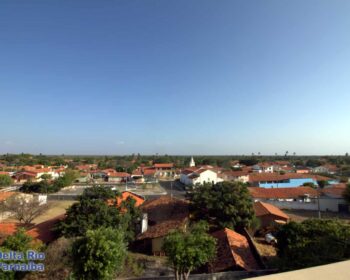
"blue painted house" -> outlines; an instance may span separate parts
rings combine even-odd
[[[333,184],[337,183],[337,181],[327,177],[316,175],[308,174],[286,173],[288,174],[270,173],[253,173],[249,175],[249,183],[253,186],[265,188],[278,188],[297,187],[301,186],[306,183],[312,183],[317,186],[317,181],[325,181],[329,184]]]

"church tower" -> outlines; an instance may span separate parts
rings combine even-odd
[[[191,159],[189,166],[191,167],[195,167],[195,162],[192,156]]]

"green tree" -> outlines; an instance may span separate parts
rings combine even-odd
[[[107,188],[102,186],[93,186],[93,187],[85,189],[80,199],[99,199],[101,200],[114,199],[118,196],[120,196],[120,193],[116,191],[111,190],[111,188]]]
[[[212,260],[214,258],[216,251],[216,239],[207,234],[208,228],[208,224],[200,222],[191,227],[188,231],[184,231],[178,230],[168,235],[164,241],[163,248],[167,256],[169,261],[173,267],[176,280],[177,279],[188,279],[189,275],[194,269],[198,268]]]
[[[0,248],[0,251],[4,252],[13,251],[22,252],[25,254],[26,250],[33,249],[37,250],[42,245],[38,244],[34,245],[32,241],[33,241],[32,237],[28,236],[25,232],[25,228],[19,228],[17,232],[14,234],[7,237],[3,242]],[[22,279],[25,273],[21,272],[8,271],[4,272],[1,268],[0,270],[0,279],[7,280],[18,279]],[[12,263],[15,261],[8,261]]]
[[[13,182],[13,181],[10,176],[9,176],[5,174],[0,174],[0,187],[6,187],[10,186]]]
[[[99,228],[95,230],[88,230],[85,236],[78,239],[73,243],[72,250],[73,272],[76,278],[84,280],[93,280],[97,279],[104,280],[113,279],[116,272],[120,270],[124,262],[126,254],[126,245],[124,242],[124,236],[122,231],[109,228]]]
[[[50,174],[44,174],[40,176],[41,179],[46,180],[51,180],[52,179],[52,175]]]
[[[223,228],[227,227],[233,229],[243,227],[249,227],[255,218],[253,204],[248,190],[245,184],[237,182],[221,182],[214,185],[210,184],[206,184],[196,187],[191,197],[191,210],[197,219],[203,219],[207,221],[211,224],[215,225],[219,228]]]
[[[277,242],[278,251],[278,255],[281,261],[280,265],[282,270],[287,270],[296,269],[319,265],[340,261],[350,257],[350,225],[341,222],[337,220],[328,220],[310,219],[304,221],[301,223],[291,222],[281,227],[277,234],[278,244]]]
[[[66,237],[81,236],[85,234],[87,230],[91,230],[100,227],[109,227],[116,228],[120,227],[122,222],[120,210],[114,206],[109,206],[105,201],[97,199],[93,200],[94,199],[83,198],[78,202],[74,204],[67,210],[66,214],[66,218],[58,223],[57,230]]]

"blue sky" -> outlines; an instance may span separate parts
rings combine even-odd
[[[265,1],[169,0],[74,0],[28,1],[0,0],[0,153],[21,152],[53,154],[127,154],[131,153],[152,154],[249,154],[253,152],[265,154],[283,153],[287,150],[299,154],[344,154],[350,150],[350,1],[322,0]]]

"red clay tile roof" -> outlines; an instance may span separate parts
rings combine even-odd
[[[341,183],[339,184],[332,185],[329,187],[325,187],[325,188],[321,190],[321,194],[334,198],[343,198],[343,195],[346,188],[346,184],[345,183]]]
[[[35,239],[41,240],[43,243],[47,243],[51,242],[56,239],[56,235],[54,234],[53,229],[54,225],[65,218],[65,214],[63,214],[46,221],[43,222],[36,225],[32,228],[27,231],[27,234]]]
[[[158,163],[154,164],[154,167],[157,168],[173,168],[174,166],[174,164],[172,163]]]
[[[143,171],[143,175],[154,175],[156,171],[155,169],[147,168],[149,169],[144,169]]]
[[[145,199],[142,197],[138,195],[128,191],[124,191],[123,193],[122,191],[121,197],[117,197],[117,205],[119,205],[124,201],[128,199],[130,197],[134,199],[136,201],[135,206],[138,207],[144,203]]]
[[[278,199],[288,199],[297,198],[308,195],[312,197],[317,197],[318,193],[317,190],[314,189],[310,187],[305,187],[283,188],[266,188],[252,187],[248,187],[248,189],[250,193],[253,198]]]
[[[0,192],[0,202],[3,201],[16,194],[15,192]]]
[[[154,222],[159,223],[170,219],[174,219],[188,217],[189,213],[189,201],[183,200],[168,196],[162,196],[158,198],[145,201],[141,207],[142,211],[148,214],[148,220]]]
[[[268,215],[272,215],[276,216],[289,220],[289,216],[287,215],[277,207],[268,203],[263,203],[265,202],[257,201],[259,202],[255,202],[253,206],[254,206],[255,213],[257,217]]]
[[[216,259],[212,264],[215,272],[224,271],[228,270],[237,266],[243,269],[248,271],[255,270],[259,269],[259,265],[254,257],[249,245],[248,240],[242,235],[230,229],[226,228],[225,229],[212,233],[212,236],[217,239],[217,255]]]
[[[187,218],[182,218],[184,219],[172,219],[161,222],[155,225],[151,226],[148,227],[147,231],[142,234],[138,235],[137,240],[150,239],[166,236],[168,234],[172,231],[178,229],[185,226],[187,222]]]
[[[138,240],[149,238],[153,238],[160,237],[166,235],[171,231],[185,225],[189,216],[188,201],[182,200],[168,196],[161,196],[160,198],[149,200],[145,202],[140,207],[143,212],[148,214],[148,220],[150,225],[147,230],[147,231],[137,237]]]
[[[130,177],[130,174],[126,172],[112,172],[107,175],[110,177]]]

